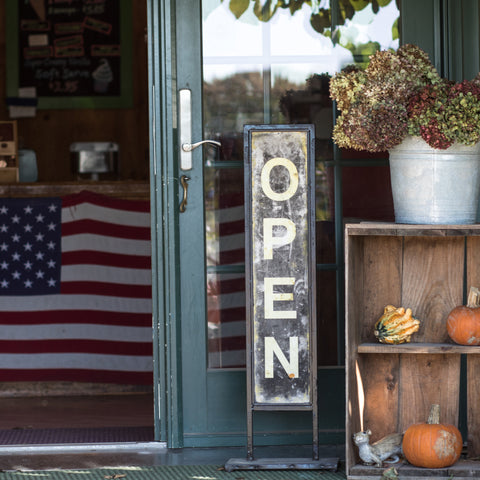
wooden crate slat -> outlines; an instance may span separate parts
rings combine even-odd
[[[411,424],[426,422],[432,404],[439,404],[441,409],[440,418],[442,422],[458,426],[460,369],[460,355],[430,355],[402,354],[400,364],[400,375],[401,381],[399,427],[400,431],[405,431]]]
[[[364,429],[369,429],[372,431],[371,442],[374,442],[389,434],[398,432],[398,422],[399,392],[398,386],[400,371],[400,364],[399,355],[387,355],[380,357],[372,355],[366,355],[361,357],[362,372],[363,372],[362,378],[364,394],[364,407],[363,412],[364,422]]]
[[[400,306],[401,298],[402,258],[402,238],[396,237],[382,237],[372,238],[366,237],[364,243],[364,258],[363,277],[364,288],[363,311],[358,321],[360,325],[360,335],[361,341],[374,341],[374,325],[381,316],[386,305]],[[378,261],[379,257],[383,261]]]
[[[415,342],[430,342],[439,343],[447,341],[446,320],[449,312],[462,301],[463,295],[464,260],[464,237],[429,238],[410,237],[405,239],[403,276],[402,285],[402,302],[403,306],[412,308],[414,316],[421,320],[420,330],[415,335]]]

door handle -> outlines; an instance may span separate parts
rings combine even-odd
[[[203,144],[209,144],[214,145],[220,147],[221,143],[217,141],[211,140],[202,140],[204,141],[200,141],[193,144],[187,143],[183,143],[182,146],[182,151],[185,152],[190,152],[192,151],[199,146]]]
[[[180,156],[180,168],[185,171],[192,170],[192,151],[199,146],[206,143],[212,145],[221,146],[220,142],[213,140],[203,140],[192,144],[192,121],[191,114],[192,110],[191,97],[191,90],[185,88],[179,90],[179,115],[180,143],[181,147]]]
[[[181,213],[184,213],[186,209],[187,201],[188,187],[188,183],[187,183],[190,179],[187,175],[182,175],[180,179],[183,189],[183,199],[180,205],[179,209]]]

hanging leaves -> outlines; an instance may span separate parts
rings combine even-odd
[[[230,0],[229,7],[231,11],[235,16],[237,19],[241,17],[245,12],[248,8],[250,4],[250,0]]]
[[[253,10],[255,15],[260,21],[265,22],[269,21],[274,15],[279,8],[286,9],[293,15],[306,4],[310,7],[312,11],[310,21],[313,28],[319,33],[330,36],[331,22],[331,8],[318,8],[319,2],[311,0],[221,0],[229,2],[229,8],[238,20],[248,9],[253,2]],[[355,13],[364,9],[371,4],[373,12],[377,13],[380,7],[384,7],[391,3],[392,0],[338,0],[339,17],[336,25],[343,25],[346,19],[352,19]]]

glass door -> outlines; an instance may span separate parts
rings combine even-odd
[[[191,92],[191,120],[192,142],[211,140],[219,142],[220,148],[206,144],[192,151],[192,169],[184,169],[178,161],[179,199],[186,198],[185,210],[178,215],[179,235],[178,262],[180,282],[178,286],[181,317],[181,372],[182,436],[178,446],[241,445],[246,443],[245,324],[243,125],[248,124],[314,124],[316,133],[316,209],[319,414],[320,442],[343,443],[344,421],[343,322],[343,223],[345,219],[391,220],[393,216],[386,158],[371,159],[345,151],[342,155],[332,144],[331,136],[335,113],[329,95],[329,77],[349,64],[364,64],[376,49],[398,48],[399,11],[395,0],[352,1],[214,0],[176,0],[174,10],[176,49],[168,54],[175,55],[176,75],[172,83],[177,93],[184,88]],[[288,413],[257,412],[254,419],[255,445],[278,443],[311,443],[311,413]],[[177,103],[176,118],[183,115]]]

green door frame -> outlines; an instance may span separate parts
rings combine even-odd
[[[184,447],[182,384],[181,314],[180,301],[181,281],[179,268],[180,248],[179,224],[180,220],[178,208],[171,208],[179,203],[179,190],[177,156],[178,150],[175,120],[176,112],[177,73],[176,68],[176,0],[147,0],[150,139],[150,167],[151,189],[154,347],[155,440],[165,442],[172,448]],[[478,20],[479,16],[479,0],[402,0],[402,17],[401,34],[403,43],[416,43],[428,52],[439,71],[453,79],[472,78],[478,70],[479,62]],[[344,370],[342,366],[319,369],[318,380],[324,394],[319,397],[319,412],[331,412],[338,409],[339,398],[344,399]],[[336,415],[325,415],[325,424],[320,426],[320,443],[342,438]],[[343,243],[342,217],[337,215],[339,245]],[[339,257],[342,264],[342,252],[338,251]],[[341,195],[337,201],[341,207]]]
[[[169,207],[177,204],[178,194],[178,180],[176,172],[177,143],[172,119],[174,118],[175,106],[172,101],[174,88],[175,68],[175,0],[147,0],[148,42],[148,57],[150,148],[151,216],[152,230],[152,286],[154,338],[154,374],[155,440],[166,442],[169,447],[183,447],[180,342],[179,272],[178,268],[179,248],[178,209]]]

